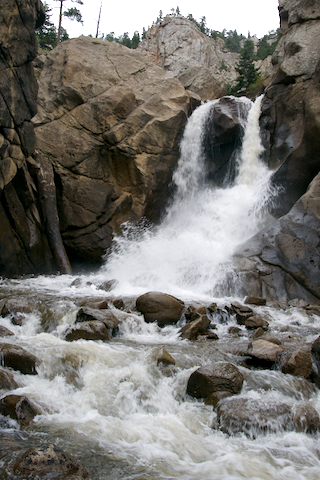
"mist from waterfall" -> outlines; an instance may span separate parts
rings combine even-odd
[[[271,173],[259,158],[263,150],[259,135],[259,117],[262,96],[253,104],[250,100],[237,99],[242,112],[250,109],[246,123],[246,115],[242,114],[244,130],[243,146],[238,161],[238,174],[234,184],[221,189],[206,183],[203,149],[203,138],[206,121],[217,100],[206,103],[198,108],[189,119],[181,144],[181,155],[173,179],[176,189],[175,196],[161,224],[155,228],[134,227],[128,224],[124,228],[123,234],[115,239],[114,248],[101,272],[104,277],[115,279],[119,282],[116,289],[129,295],[139,294],[147,290],[158,290],[185,297],[217,294],[216,286],[230,269],[230,259],[236,247],[249,238],[265,225],[267,216],[265,207],[270,194],[269,181]]]

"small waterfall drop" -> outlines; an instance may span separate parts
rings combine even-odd
[[[265,224],[265,204],[269,194],[269,179],[271,174],[259,159],[262,149],[259,134],[259,120],[261,97],[253,104],[247,99],[239,102],[251,107],[248,117],[239,164],[239,173],[234,185],[224,188],[213,188],[205,183],[204,162],[202,151],[202,140],[205,122],[216,101],[208,102],[197,109],[188,121],[181,145],[181,156],[172,179],[176,187],[176,194],[161,225],[153,229],[139,229],[127,226],[123,235],[116,238],[114,250],[109,256],[100,274],[117,280],[119,290],[129,295],[139,294],[148,290],[159,290],[186,297],[193,295],[203,296],[216,294],[215,286],[220,283],[226,272],[226,267],[236,247],[256,233]]]

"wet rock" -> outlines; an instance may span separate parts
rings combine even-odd
[[[209,340],[218,340],[219,338],[217,334],[215,332],[211,331],[206,334],[206,338]]]
[[[311,375],[312,369],[312,359],[310,354],[302,350],[296,350],[292,352],[284,352],[281,358],[280,364],[282,373],[289,374],[296,376],[300,376],[306,378],[307,378]]]
[[[260,317],[256,316],[251,316],[251,317],[245,320],[244,325],[245,325],[247,329],[256,329],[260,327],[264,330],[267,330],[269,325],[269,323]]]
[[[149,292],[137,298],[136,304],[137,310],[143,314],[146,322],[149,323],[157,321],[158,325],[161,327],[168,325],[177,323],[181,317],[184,305],[182,301],[170,295],[159,292]]]
[[[312,355],[313,356],[315,361],[320,364],[320,335],[314,342],[311,349]]]
[[[267,299],[253,296],[246,296],[244,302],[244,303],[258,306],[262,306],[266,305],[266,300]]]
[[[249,345],[247,352],[244,353],[250,357],[262,366],[266,363],[274,363],[278,361],[280,357],[284,350],[284,348],[275,344],[271,342],[266,341],[262,339],[258,339],[260,340],[253,341],[251,345]]]
[[[1,399],[0,400],[0,413],[5,416],[9,416],[14,419],[18,421],[21,426],[27,426],[33,419],[37,415],[42,414],[39,408],[25,396],[13,395],[8,395]]]
[[[117,286],[118,282],[117,280],[113,279],[106,281],[101,284],[96,288],[98,288],[107,292],[111,291],[112,290]]]
[[[311,349],[311,353],[314,364],[314,370],[312,373],[312,381],[316,384],[319,389],[320,387],[320,335],[314,342],[312,345]]]
[[[12,336],[15,334],[9,330],[9,329],[5,327],[0,325],[0,336]]]
[[[244,433],[250,437],[254,437],[263,432],[275,432],[281,430],[287,429],[292,421],[292,416],[291,407],[287,404],[283,403],[279,403],[271,405],[267,402],[263,402],[261,399],[247,398],[240,398],[237,397],[229,399],[225,399],[220,402],[217,408],[217,419],[221,430],[225,433],[232,435],[238,433]]]
[[[241,390],[243,382],[243,377],[239,369],[230,363],[223,362],[219,362],[212,365],[206,365],[199,368],[194,372],[193,372],[188,381],[187,388],[187,393],[192,396],[198,398],[206,398],[212,393],[219,391],[227,391],[233,394],[239,393]]]
[[[50,474],[54,476],[54,478],[58,475],[77,475],[77,478],[82,479],[87,478],[88,473],[84,467],[61,449],[52,444],[42,444],[31,448],[24,453],[17,461],[14,469],[16,473],[20,473],[25,475],[40,476]]]
[[[264,335],[265,332],[263,328],[262,327],[258,327],[255,331],[252,336],[253,339],[255,339],[259,338]]]
[[[125,308],[125,304],[123,300],[119,298],[120,299],[116,299],[112,302],[115,308],[121,310],[123,310]]]
[[[37,357],[25,350],[21,347],[14,345],[4,343],[0,343],[0,365],[4,367],[10,367],[15,370],[19,370],[21,373],[34,375],[37,374],[36,367],[39,362]]]
[[[253,315],[253,311],[252,308],[251,308],[246,305],[241,304],[238,302],[233,302],[229,308],[230,314],[245,314],[247,318],[252,315]]]
[[[184,314],[187,321],[188,322],[190,322],[199,319],[202,315],[206,315],[206,309],[204,306],[200,305],[190,305],[187,309]]]
[[[196,340],[197,338],[200,334],[204,334],[208,328],[210,324],[210,321],[207,315],[203,315],[199,318],[188,323],[180,330],[180,337],[183,339]]]
[[[25,314],[31,313],[32,309],[29,303],[22,299],[8,299],[5,303],[2,309],[1,314],[3,317],[7,316],[11,316],[11,322],[12,324],[21,326],[24,322],[25,318]]]
[[[236,320],[239,325],[244,325],[246,320],[252,316],[253,316],[254,312],[253,311],[250,307],[244,306],[238,303],[235,303],[231,305],[231,314],[236,314]]]
[[[295,425],[295,429],[299,432],[310,433],[317,433],[320,429],[320,421],[319,414],[311,404],[306,402],[297,404],[293,406],[293,420]]]
[[[157,365],[161,364],[166,365],[175,365],[176,363],[175,359],[163,348],[158,352],[157,357]]]
[[[30,304],[24,300],[20,299],[10,299],[5,302],[0,315],[5,316],[12,314],[23,313],[31,313],[32,310]]]
[[[210,313],[214,313],[215,312],[217,308],[217,304],[215,303],[211,303],[207,308]]]
[[[13,375],[9,372],[0,369],[0,389],[7,390],[12,390],[18,388],[18,384],[15,381]]]
[[[113,314],[111,310],[100,310],[93,308],[87,307],[83,307],[78,311],[76,319],[76,323],[86,322],[97,321],[103,322],[107,328],[114,329],[119,325],[119,321],[117,317]]]
[[[80,339],[89,340],[98,340],[107,341],[111,340],[111,335],[109,331],[103,322],[97,320],[93,321],[82,322],[71,327],[66,331],[65,336],[65,340],[70,342],[75,341]]]
[[[107,300],[100,300],[98,301],[86,301],[81,304],[81,307],[88,307],[94,309],[109,309],[109,301]]]
[[[225,391],[217,391],[219,392],[214,392],[207,397],[206,397],[204,401],[205,405],[211,405],[215,408],[220,400],[229,397],[233,395],[231,392]]]
[[[81,278],[77,278],[70,284],[70,288],[71,287],[75,286],[76,287],[80,286],[82,282]]]
[[[278,338],[269,336],[265,336],[263,339],[263,340],[273,343],[277,345],[281,345],[282,343]]]
[[[242,330],[238,327],[233,326],[229,327],[228,332],[229,333],[232,335],[235,335],[240,336],[242,334]]]

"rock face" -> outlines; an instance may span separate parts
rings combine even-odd
[[[162,69],[149,61],[145,55],[116,43],[81,37],[63,43],[53,50],[48,56],[39,80],[38,113],[34,119],[39,163],[49,158],[53,168],[58,201],[58,211],[63,240],[70,255],[99,261],[110,245],[113,233],[123,221],[140,219],[144,214],[149,220],[158,220],[169,195],[168,186],[178,158],[180,139],[182,135],[191,103],[191,98],[177,79],[168,77]]]
[[[252,104],[250,100],[246,98],[238,99],[232,97],[226,96],[214,102],[209,116],[206,122],[204,137],[204,154],[206,162],[207,174],[208,179],[218,185],[225,184],[230,184],[235,178],[237,171],[237,163],[236,158],[241,148],[245,122]]]
[[[0,42],[1,46],[0,59],[0,220],[0,275],[9,276],[17,274],[41,272],[51,272],[54,267],[53,259],[44,230],[44,224],[35,180],[32,176],[37,166],[31,157],[35,147],[35,136],[31,119],[36,113],[37,82],[33,72],[32,61],[37,53],[37,45],[34,29],[41,25],[45,18],[42,3],[38,0],[7,0],[1,4],[0,17]]]
[[[289,213],[264,229],[238,249],[235,259],[240,271],[240,279],[242,283],[244,294],[253,293],[272,300],[287,301],[298,297],[310,303],[320,303],[320,255],[319,244],[320,214],[319,208],[320,200],[320,173],[311,184],[306,194],[302,196]]]
[[[174,17],[166,16],[160,25],[153,25],[146,33],[146,37],[137,48],[146,53],[150,59],[162,67],[172,76],[177,76],[185,88],[197,93],[202,100],[218,98],[226,94],[226,83],[232,83],[238,75],[234,68],[239,59],[239,54],[225,51],[224,41],[218,37],[214,39],[203,34],[194,22],[182,17]]]
[[[262,106],[261,122],[263,142],[266,149],[265,158],[271,168],[278,168],[273,177],[273,184],[282,188],[277,201],[272,208],[275,215],[279,216],[287,213],[300,196],[304,194],[310,182],[319,171],[320,167],[319,151],[320,147],[320,52],[318,47],[320,40],[320,22],[319,5],[316,0],[279,0],[279,7],[282,36],[273,55],[273,60],[275,71],[266,91]]]

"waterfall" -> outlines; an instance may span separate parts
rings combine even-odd
[[[318,424],[312,408],[320,412],[319,390],[308,380],[275,370],[250,369],[238,352],[246,350],[251,337],[244,325],[237,325],[235,315],[219,315],[234,300],[217,297],[217,285],[232,265],[233,250],[268,221],[265,211],[266,201],[272,193],[269,186],[270,173],[259,159],[262,150],[258,125],[261,98],[253,105],[247,100],[240,100],[240,108],[250,106],[249,116],[243,115],[244,133],[242,151],[236,156],[238,177],[228,186],[217,188],[206,182],[202,144],[204,127],[215,102],[200,106],[189,120],[181,146],[181,156],[173,180],[176,186],[176,194],[161,225],[155,228],[125,226],[124,234],[116,238],[114,249],[101,271],[75,278],[69,275],[33,276],[21,279],[0,279],[1,308],[7,298],[28,301],[31,309],[20,322],[0,314],[0,326],[14,333],[1,341],[22,347],[38,358],[37,375],[26,375],[9,368],[17,384],[10,390],[1,387],[0,398],[8,394],[25,396],[39,406],[41,412],[27,428],[19,427],[16,421],[0,414],[0,478],[27,478],[12,470],[17,458],[29,448],[41,443],[53,443],[71,454],[87,468],[91,480],[167,479],[172,480],[318,480],[320,471],[319,432],[311,435],[302,429],[287,431],[276,409],[304,407],[301,426],[307,416],[311,426]],[[213,407],[186,394],[188,380],[197,367],[222,361],[237,365],[245,379],[241,392],[233,398],[259,407],[263,422],[259,431],[257,412],[253,409],[246,427],[253,435],[223,433]],[[199,339],[191,341],[179,338],[181,323],[160,329],[156,322],[147,324],[135,308],[137,295],[151,289],[177,294],[187,305],[199,301],[204,308],[216,301],[219,310],[213,314],[207,307],[207,314],[215,325],[219,340]],[[270,305],[253,308],[256,315],[267,318],[272,335],[288,348],[306,348],[319,336],[320,316],[301,308],[274,309]],[[102,298],[108,303],[109,310],[119,321],[117,336],[108,341],[65,341],[66,329],[74,324],[81,305],[85,300],[96,302]],[[105,279],[118,279],[118,286],[110,293],[96,287]],[[165,365],[157,361],[164,347],[175,360],[175,365]],[[125,307],[115,308],[115,300],[122,300]],[[236,326],[240,336],[229,333]],[[234,408],[241,417],[243,408]],[[265,428],[269,421],[272,429]]]
[[[169,293],[182,296],[201,295],[214,295],[216,286],[225,272],[226,265],[236,247],[256,233],[264,224],[267,218],[264,207],[269,195],[269,183],[270,173],[259,159],[262,149],[259,134],[259,120],[261,97],[254,104],[249,100],[239,100],[239,108],[241,112],[250,109],[246,123],[247,114],[242,113],[242,120],[245,130],[242,152],[237,161],[239,165],[239,173],[235,183],[224,188],[214,188],[206,183],[202,144],[206,120],[217,101],[208,102],[196,109],[187,124],[181,144],[181,154],[173,179],[176,189],[175,197],[160,226],[152,229],[137,228],[127,225],[122,236],[116,237],[114,251],[109,255],[105,266],[100,274],[119,281],[117,290],[129,295],[142,293],[147,290],[163,290]]]

